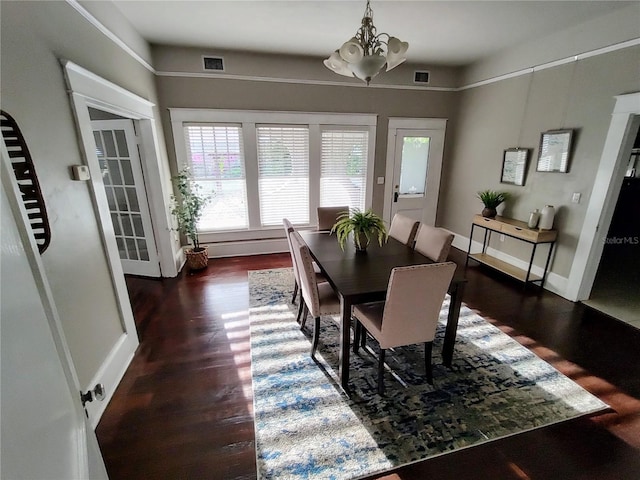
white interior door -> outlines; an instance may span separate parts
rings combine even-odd
[[[400,213],[429,225],[435,225],[441,173],[444,142],[444,123],[438,128],[402,128],[405,126],[410,127],[409,119],[397,119],[402,121],[398,124],[389,119],[389,136],[387,162],[387,182],[384,217],[389,223],[394,215]],[[419,125],[427,119],[417,119],[415,123]]]
[[[86,419],[79,395],[79,387],[36,245],[26,219],[26,214],[19,198],[13,173],[7,165],[6,152],[3,146],[2,163],[1,226],[1,276],[0,328],[2,333],[0,350],[1,374],[1,449],[0,478],[13,479],[106,479],[107,476],[94,433],[86,424]]]
[[[124,273],[156,277],[160,277],[160,269],[143,176],[134,129],[132,120],[96,120],[91,122],[96,144],[96,153],[101,171],[117,245]]]

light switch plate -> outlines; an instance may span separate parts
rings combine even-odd
[[[572,203],[576,203],[576,204],[580,203],[581,195],[580,193],[576,192],[572,194]]]
[[[385,177],[377,177],[377,184],[380,185],[384,184]]]

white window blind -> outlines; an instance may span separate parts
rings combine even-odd
[[[210,124],[206,125],[186,124],[184,130],[187,149],[187,160],[196,183],[200,185],[203,193],[213,193],[212,199],[206,207],[198,225],[200,231],[209,231],[248,228],[248,217],[242,130],[241,125]]]
[[[282,225],[282,218],[287,218],[294,224],[309,224],[309,137],[308,126],[278,126],[262,125],[256,127],[257,139],[258,176],[260,203],[260,216],[262,226],[271,226]]]
[[[328,128],[322,130],[321,149],[320,206],[340,206],[347,205],[351,208],[357,208],[361,210],[365,208],[367,170],[368,156],[368,130]]]

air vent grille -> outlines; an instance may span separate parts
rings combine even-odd
[[[429,83],[430,75],[431,74],[427,71],[415,71],[414,74],[414,83],[427,84]]]
[[[209,71],[224,71],[224,65],[223,58],[221,57],[207,56],[203,56],[203,66],[204,70]]]

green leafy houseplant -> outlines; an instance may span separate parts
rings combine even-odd
[[[344,250],[345,243],[350,234],[353,234],[355,245],[357,250],[365,250],[372,238],[377,238],[380,246],[386,241],[388,235],[386,226],[381,217],[369,210],[363,212],[358,209],[354,209],[351,213],[348,211],[342,212],[338,217],[337,221],[332,228],[331,233],[335,232],[341,248]]]
[[[510,197],[508,192],[501,192],[490,190],[485,190],[477,193],[477,197],[482,201],[485,207],[482,212],[482,215],[486,217],[491,218],[495,217],[497,213],[496,208]]]
[[[171,196],[173,207],[171,212],[175,217],[177,221],[177,230],[188,238],[193,245],[192,252],[201,252],[206,249],[200,246],[197,225],[202,215],[204,207],[209,203],[211,196],[201,193],[201,187],[193,181],[191,173],[188,167],[184,167],[172,178],[179,194],[179,198],[174,195]]]

